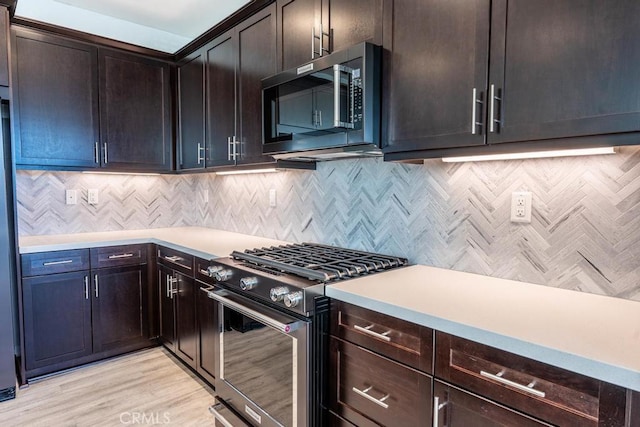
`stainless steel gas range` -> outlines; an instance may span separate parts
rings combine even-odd
[[[218,303],[219,323],[219,358],[215,384],[217,401],[210,409],[217,423],[224,426],[240,425],[302,427],[323,425],[323,418],[321,404],[325,383],[324,358],[328,325],[328,300],[324,295],[324,285],[407,265],[407,259],[317,244],[303,243],[233,252],[230,257],[214,259],[208,269],[208,274],[215,279],[215,285],[202,286],[201,290]]]

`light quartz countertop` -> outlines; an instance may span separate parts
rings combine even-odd
[[[471,340],[495,347],[552,365],[628,388],[640,391],[640,302],[608,297],[432,267],[416,265],[329,285],[325,292],[327,296]]]
[[[640,302],[619,299],[432,267],[416,265],[333,284],[326,287],[327,296],[429,327],[618,385],[640,391]],[[21,254],[48,251],[142,243],[156,243],[206,259],[228,256],[232,251],[283,244],[287,242],[201,227],[172,228],[20,237],[19,244]]]
[[[39,252],[111,246],[144,243],[155,243],[191,254],[198,257],[206,259],[229,256],[232,251],[284,244],[288,242],[202,227],[175,227],[165,228],[68,234],[19,237],[19,252],[23,254]]]

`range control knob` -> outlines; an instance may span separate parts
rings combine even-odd
[[[240,288],[244,291],[248,291],[253,289],[257,286],[258,282],[258,281],[257,277],[251,276],[253,277],[244,277],[240,279]]]
[[[273,288],[270,291],[270,296],[271,300],[275,302],[282,301],[285,295],[289,293],[290,292],[288,288],[283,286],[279,287]]]
[[[301,291],[290,293],[286,295],[283,298],[285,306],[289,308],[295,307],[302,301],[303,297],[303,293]]]
[[[232,270],[226,269],[222,269],[214,273],[216,281],[225,281],[232,277]]]
[[[215,273],[223,269],[223,267],[221,266],[209,266],[206,271],[208,276],[212,278],[214,278],[215,277]]]

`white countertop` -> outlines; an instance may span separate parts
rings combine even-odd
[[[325,291],[327,296],[537,360],[546,363],[625,387],[640,391],[640,302],[602,296],[426,266],[412,266],[329,285]]]
[[[425,266],[412,266],[329,285],[326,289],[327,296],[429,327],[625,387],[640,391],[640,302],[619,299]],[[20,254],[48,251],[140,243],[157,243],[206,259],[230,255],[232,251],[288,243],[281,241],[201,227],[178,227],[157,229],[20,237]]]
[[[28,236],[19,238],[19,250],[21,254],[50,251],[121,245],[141,243],[156,243],[206,259],[229,256],[233,250],[241,250],[289,243],[282,241],[202,227],[175,227],[151,229],[67,234],[56,235]]]

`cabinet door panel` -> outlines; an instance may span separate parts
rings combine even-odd
[[[485,143],[484,125],[471,126],[475,108],[475,122],[483,123],[483,104],[472,99],[475,87],[477,100],[486,99],[490,9],[490,0],[395,0],[392,11],[386,12],[391,15],[385,22],[385,34],[389,23],[389,36],[385,36],[385,47],[390,51],[385,68],[388,73],[383,94],[388,94],[387,109],[384,114],[388,119],[388,145],[384,152],[406,151],[461,146],[481,145]]]
[[[165,63],[111,51],[101,51],[100,58],[100,122],[103,163],[106,167],[120,169],[165,170],[170,168],[171,134],[171,125],[169,89],[169,66]]]
[[[92,351],[91,298],[87,288],[89,271],[85,271],[27,278],[23,279],[23,295],[26,369],[30,370],[90,355]]]
[[[179,273],[173,273],[177,280],[175,285],[177,290],[175,295],[176,301],[176,321],[176,352],[183,360],[194,368],[196,368],[196,359],[198,335],[196,316],[196,305],[195,280]]]
[[[132,266],[118,268],[104,269],[93,273],[93,287],[92,308],[94,351],[98,352],[122,348],[146,342],[148,334],[148,327],[143,309],[146,279],[146,266]]]
[[[279,0],[277,5],[279,14],[278,34],[277,35],[280,58],[279,65],[279,70],[285,70],[296,67],[312,60],[312,28],[316,25],[316,32],[319,32],[319,22],[315,21],[317,0]],[[316,40],[315,45],[317,50],[319,45]]]
[[[197,310],[198,320],[198,358],[197,371],[207,380],[213,385],[215,378],[216,367],[219,359],[218,340],[218,304],[215,300],[208,298],[206,293],[198,289],[200,285],[196,285],[197,298],[198,302]]]
[[[206,122],[207,144],[208,153],[207,166],[233,165],[235,161],[229,159],[229,150],[228,139],[236,134],[235,114],[236,110],[236,99],[235,84],[237,53],[235,38],[232,37],[232,31],[216,39],[206,47]]]
[[[203,168],[205,164],[204,105],[204,56],[201,51],[186,59],[188,60],[178,68],[179,113],[179,169]]]
[[[622,0],[611,2],[587,0],[552,1],[502,0],[495,3],[492,24],[492,51],[490,83],[497,85],[502,99],[501,117],[502,124],[498,133],[489,135],[489,142],[511,142],[634,131],[640,130],[640,86],[636,84],[640,61],[640,52],[637,41],[640,36],[640,3],[633,0]],[[500,108],[500,102],[496,101],[496,108]]]
[[[328,16],[329,25],[332,31],[331,46],[331,51],[339,51],[361,42],[369,41],[375,44],[382,44],[382,22],[383,0],[352,0],[348,1],[338,0],[329,0],[327,5],[322,10],[322,18],[325,22],[325,16]]]
[[[240,150],[241,156],[238,162],[243,164],[267,162],[273,161],[272,157],[262,155],[262,105],[262,79],[276,73],[276,47],[275,43],[276,31],[275,6],[272,6],[241,25],[238,29],[239,60],[238,67],[238,87],[240,138]]]
[[[99,167],[95,152],[95,145],[99,140],[99,129],[97,52],[96,48],[86,45],[22,30],[15,30],[14,71],[13,75],[15,96],[13,117],[16,158],[16,164],[79,167]]]

